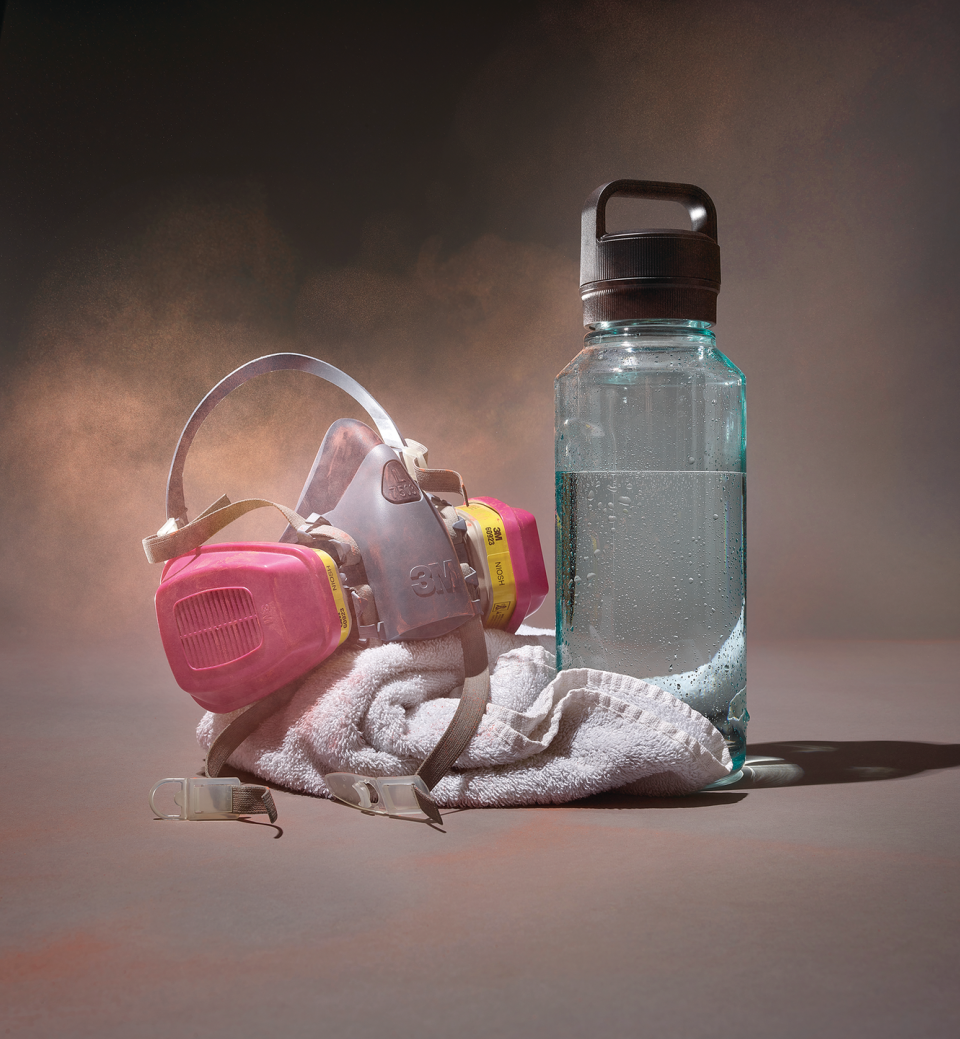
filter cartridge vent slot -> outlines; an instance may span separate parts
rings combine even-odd
[[[216,667],[238,659],[256,650],[263,643],[263,636],[253,597],[248,589],[240,587],[206,590],[176,602],[174,613],[183,651],[188,664],[194,670]]]

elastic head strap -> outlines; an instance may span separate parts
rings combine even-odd
[[[406,445],[393,421],[382,406],[355,380],[334,366],[310,356],[292,353],[280,353],[260,357],[241,366],[227,376],[209,391],[191,415],[180,436],[168,476],[166,492],[166,517],[177,521],[178,527],[186,522],[187,513],[183,489],[183,471],[189,449],[197,432],[205,419],[221,401],[235,389],[257,375],[280,370],[300,370],[317,376],[345,391],[363,408],[374,422],[381,437],[387,445],[401,451]]]

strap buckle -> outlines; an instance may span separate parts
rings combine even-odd
[[[442,824],[442,818],[425,782],[418,774],[399,777],[371,777],[341,772],[324,775],[324,780],[334,797],[342,802],[365,812],[385,815],[396,818],[416,818],[425,817],[438,824]]]
[[[150,807],[158,818],[166,820],[215,820],[234,819],[253,814],[269,814],[272,823],[277,819],[277,813],[270,791],[264,786],[244,784],[236,777],[190,777],[164,779],[155,784],[149,795]],[[179,789],[172,799],[180,809],[179,814],[169,814],[160,810],[155,803],[156,794],[164,785],[177,785]]]

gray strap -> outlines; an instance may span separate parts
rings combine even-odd
[[[218,777],[231,754],[262,722],[288,704],[303,682],[302,676],[253,705],[225,728],[212,743],[206,759],[205,774],[211,778]],[[271,792],[266,786],[254,784],[242,784],[231,789],[232,811],[239,814],[268,814],[271,822],[276,822],[278,814]]]
[[[270,790],[265,786],[253,784],[244,784],[231,788],[232,812],[243,815],[260,814],[268,814],[271,822],[275,823],[278,817],[278,813]]]
[[[465,505],[469,500],[461,475],[456,471],[444,469],[425,469],[415,466],[416,478],[422,490],[428,493],[453,493],[462,495]]]
[[[416,773],[430,790],[446,774],[469,744],[482,719],[490,695],[490,680],[484,631],[480,617],[474,617],[458,629],[464,656],[465,680],[456,712],[443,735]],[[267,719],[288,704],[306,677],[302,676],[253,705],[230,723],[215,739],[208,752],[206,762],[206,775],[213,778],[219,775],[227,760],[242,742]],[[431,798],[414,788],[415,795],[423,813],[438,824],[443,823],[437,805]]]
[[[474,617],[458,629],[464,654],[465,679],[458,707],[447,729],[417,772],[428,788],[432,788],[452,766],[473,737],[483,716],[490,694],[490,680],[485,640],[480,617]],[[254,704],[235,719],[216,737],[207,754],[206,775],[215,779],[236,748],[267,719],[288,704],[306,678],[302,676]]]
[[[205,772],[208,777],[215,778],[219,776],[227,760],[246,738],[250,735],[268,718],[286,706],[303,683],[305,676],[301,676],[255,703],[230,723],[226,727],[213,741],[206,758]]]
[[[416,773],[430,789],[446,774],[466,748],[476,731],[483,716],[490,695],[490,679],[484,631],[480,617],[476,616],[458,628],[464,655],[465,679],[461,696],[457,709],[446,731]]]
[[[183,472],[185,460],[196,433],[209,413],[232,391],[257,375],[280,370],[300,370],[319,377],[345,391],[365,409],[374,422],[384,442],[400,451],[406,444],[389,415],[370,393],[350,376],[333,366],[314,357],[292,353],[280,353],[257,358],[239,367],[210,390],[193,412],[183,430],[172,461],[167,483],[166,512],[168,519],[184,520],[187,516],[183,490]]]
[[[282,513],[290,525],[296,529],[308,522],[291,509],[266,499],[254,498],[232,503],[224,495],[193,521],[168,534],[158,534],[143,539],[143,545],[147,558],[151,563],[169,560],[185,554],[197,548],[230,523],[247,513],[263,507],[273,507]]]

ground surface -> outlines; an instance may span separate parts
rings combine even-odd
[[[152,819],[146,796],[156,779],[196,771],[202,759],[191,733],[201,712],[174,685],[159,650],[91,646],[38,653],[27,644],[4,652],[2,758],[5,789],[0,890],[0,1034],[15,1036],[447,1037],[531,1036],[786,1037],[952,1037],[960,1034],[958,893],[960,776],[960,643],[820,643],[750,645],[750,753],[757,758],[753,779],[727,791],[674,800],[640,800],[612,794],[557,808],[448,812],[443,829],[367,816],[333,803],[277,792],[281,832],[265,822],[166,823]]]

